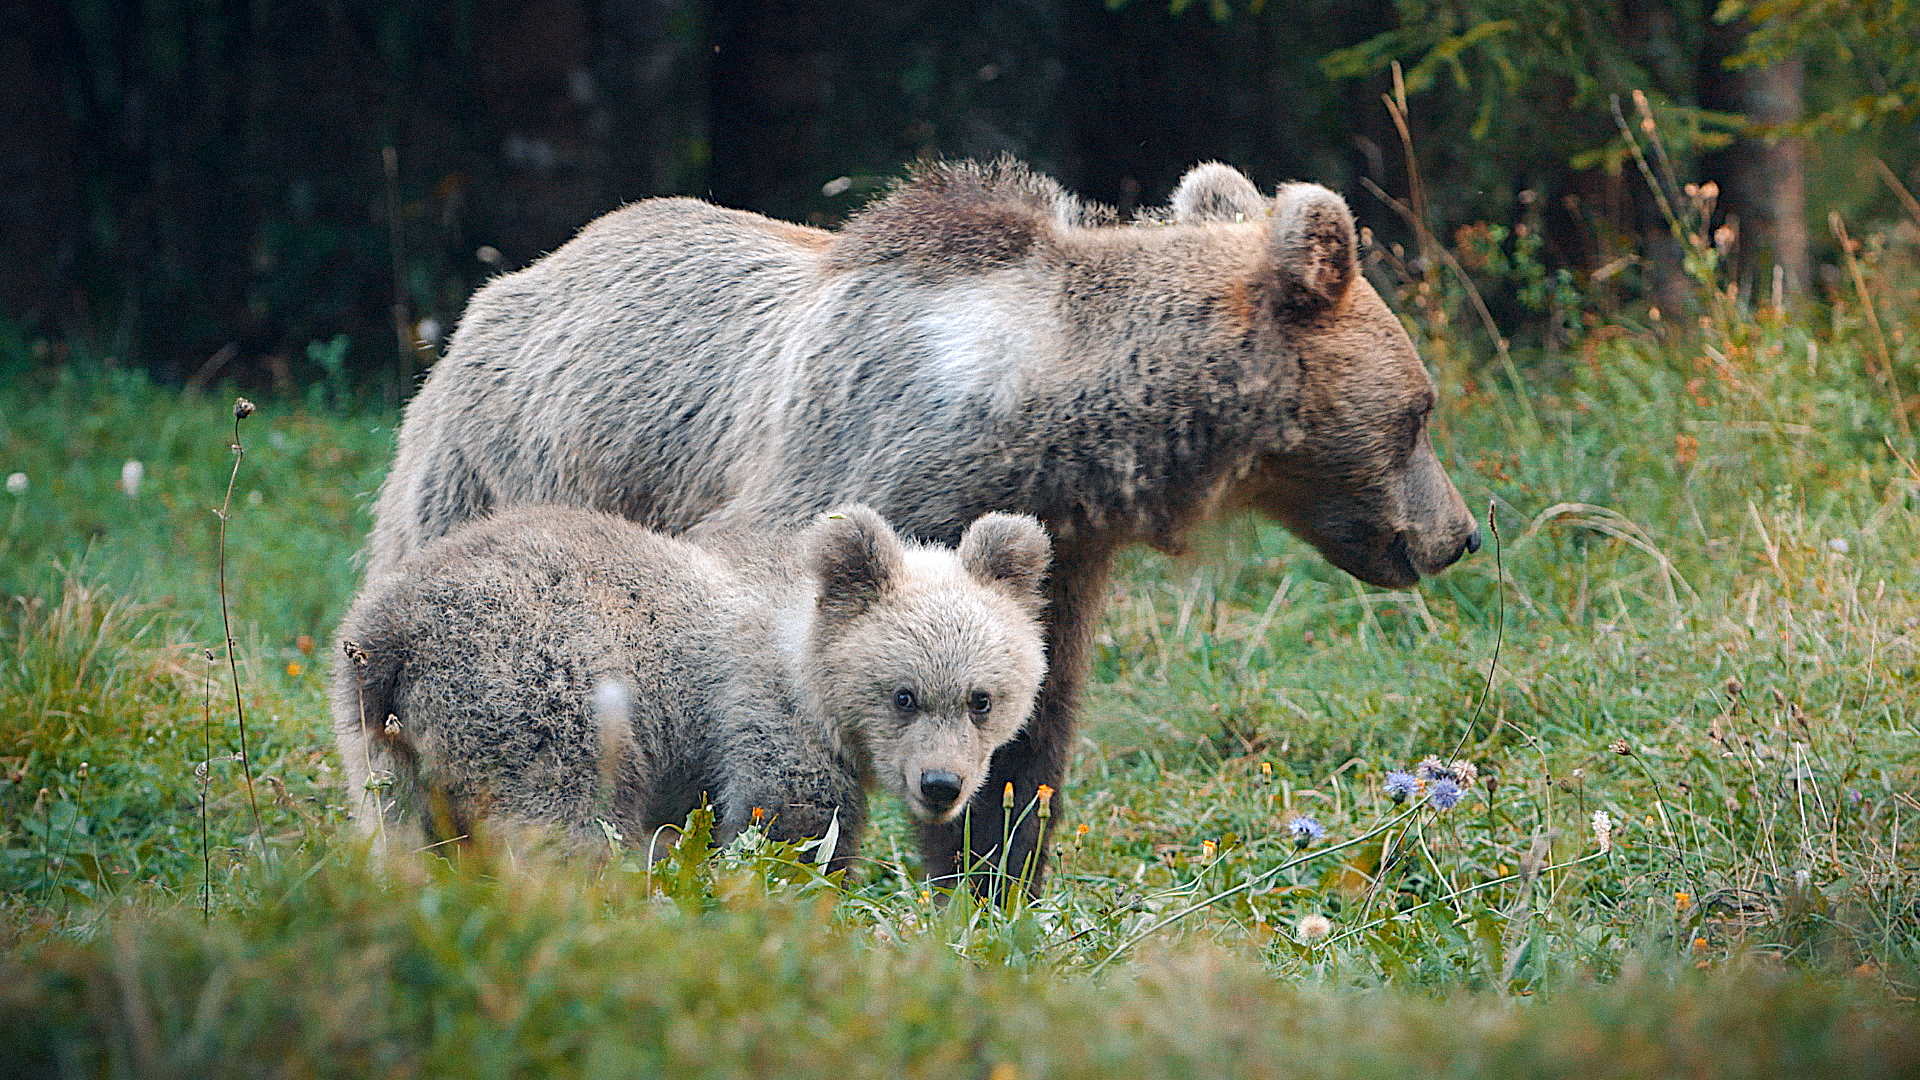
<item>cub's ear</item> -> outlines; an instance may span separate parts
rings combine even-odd
[[[1038,521],[1030,516],[991,512],[979,518],[967,528],[960,541],[958,553],[964,568],[977,580],[1009,594],[1036,615],[1044,605],[1043,585],[1051,557],[1051,539]]]
[[[887,593],[903,570],[906,549],[894,531],[875,511],[864,505],[852,505],[833,510],[816,520],[805,536],[808,564],[819,584],[815,603],[821,615],[831,621],[843,621],[864,613]]]
[[[1270,280],[1275,308],[1283,316],[1297,317],[1314,315],[1343,298],[1357,271],[1355,228],[1351,213],[1341,196],[1317,184],[1284,184],[1278,193],[1269,240]]]
[[[1230,166],[1217,162],[1207,162],[1194,167],[1187,172],[1173,194],[1171,204],[1175,221],[1182,223],[1228,222],[1265,217],[1271,205],[1246,176]]]

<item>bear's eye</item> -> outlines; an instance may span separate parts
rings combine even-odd
[[[967,707],[970,712],[978,716],[983,716],[992,710],[992,698],[987,692],[975,690],[970,696]]]
[[[897,689],[893,699],[894,706],[899,712],[908,713],[915,711],[918,705],[917,697],[913,690],[906,688]]]

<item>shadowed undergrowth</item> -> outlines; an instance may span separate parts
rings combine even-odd
[[[86,944],[56,939],[23,946],[0,960],[0,1051],[22,1074],[217,1075],[1127,1076],[1352,1077],[1386,1075],[1589,1077],[1900,1076],[1920,1070],[1920,1039],[1908,1013],[1857,987],[1819,984],[1770,966],[1705,975],[1662,968],[1633,970],[1607,985],[1571,985],[1526,1008],[1484,996],[1385,997],[1292,987],[1219,948],[1153,954],[1108,984],[966,961],[932,933],[884,941],[836,909],[831,895],[776,901],[742,890],[720,911],[694,912],[651,898],[633,874],[505,865],[382,877],[337,854],[268,876],[243,916],[217,918],[210,928],[183,911],[116,922]]]

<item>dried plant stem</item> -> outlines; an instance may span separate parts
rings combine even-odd
[[[1695,274],[1696,280],[1704,289],[1718,326],[1725,332],[1739,320],[1733,293],[1723,294],[1713,273],[1705,268],[1718,265],[1710,260],[1714,251],[1706,239],[1711,211],[1697,204],[1700,220],[1692,225],[1682,216],[1669,192],[1682,192],[1682,188],[1658,131],[1657,123],[1645,94],[1635,89],[1633,98],[1641,129],[1647,136],[1665,177],[1665,184],[1658,178],[1629,122],[1624,117],[1617,94],[1611,99],[1610,106],[1614,119],[1676,242],[1693,251],[1702,269]]]
[[[215,657],[211,649],[205,651],[207,670],[203,696],[203,758],[195,773],[200,795],[201,841],[203,864],[203,923],[210,923],[211,897],[211,875],[209,829],[209,798],[211,779],[211,729],[210,704],[214,675]]]
[[[243,699],[237,671],[236,644],[231,625],[226,574],[226,541],[231,499],[244,449],[240,436],[240,423],[255,410],[252,402],[243,397],[237,399],[234,408],[234,435],[231,447],[234,461],[223,502],[218,514],[220,522],[218,545],[218,577],[222,619],[239,733],[241,762],[256,839],[265,852],[264,833],[260,819],[251,771]]]
[[[1401,65],[1396,60],[1392,65],[1394,92],[1383,97],[1401,140],[1408,175],[1413,227],[1424,255],[1431,255],[1431,249],[1439,247],[1438,242],[1429,229],[1425,196],[1410,130],[1409,111]],[[1431,273],[1431,259],[1426,268]]]
[[[1667,799],[1664,787],[1649,766],[1631,747],[1623,737],[1614,744],[1614,751],[1631,759],[1653,788],[1655,799],[1654,805],[1660,820],[1663,835],[1671,842],[1683,879],[1694,880],[1689,866],[1683,835],[1673,827],[1665,805]],[[1701,879],[1705,879],[1703,869]]]
[[[1920,200],[1915,197],[1898,178],[1882,159],[1875,157],[1873,162],[1880,177],[1893,193],[1906,211],[1914,219],[1915,225],[1920,225]]]
[[[1497,524],[1496,503],[1490,499],[1486,518],[1492,543],[1496,574],[1496,638],[1482,690],[1450,758],[1457,758],[1463,750],[1490,695],[1504,641],[1504,610],[1505,586],[1502,543]]]
[[[1427,277],[1429,288],[1437,291],[1437,264],[1442,261],[1453,270],[1495,348],[1522,410],[1534,428],[1539,428],[1539,421],[1524,390],[1525,384],[1510,354],[1509,343],[1502,333],[1474,283],[1455,257],[1432,233],[1427,222],[1424,192],[1420,181],[1404,96],[1404,87],[1399,85],[1399,72],[1396,64],[1395,72],[1398,95],[1384,95],[1386,106],[1401,138],[1408,169],[1411,205],[1393,197],[1367,178],[1361,177],[1362,185],[1401,216],[1414,231],[1422,253],[1423,275]]]
[[[1434,261],[1430,256],[1435,256],[1451,267],[1488,336],[1494,343],[1494,352],[1500,353],[1500,368],[1513,386],[1513,395],[1519,402],[1528,422],[1536,430],[1540,425],[1540,417],[1534,414],[1534,405],[1526,393],[1526,385],[1507,345],[1507,336],[1500,333],[1500,323],[1494,322],[1494,314],[1467,273],[1467,269],[1435,239],[1428,253],[1428,265]],[[1428,237],[1427,224],[1419,216],[1419,210],[1405,204],[1365,177],[1360,177],[1359,184],[1405,219],[1417,234]],[[1427,241],[1420,248],[1428,248]]]
[[[1840,246],[1847,269],[1872,334],[1880,369],[1874,373],[1877,379],[1886,386],[1891,400],[1894,419],[1902,435],[1910,437],[1912,433],[1908,414],[1908,403],[1901,391],[1885,334],[1880,322],[1877,309],[1855,251],[1859,243],[1851,238],[1838,211],[1829,211],[1829,226]]]

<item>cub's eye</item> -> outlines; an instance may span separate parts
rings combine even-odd
[[[975,715],[986,715],[992,710],[992,698],[986,691],[974,691],[971,695],[968,702],[968,710]]]
[[[917,697],[913,690],[906,688],[898,689],[893,698],[894,707],[900,712],[907,713],[915,711],[918,705]]]

